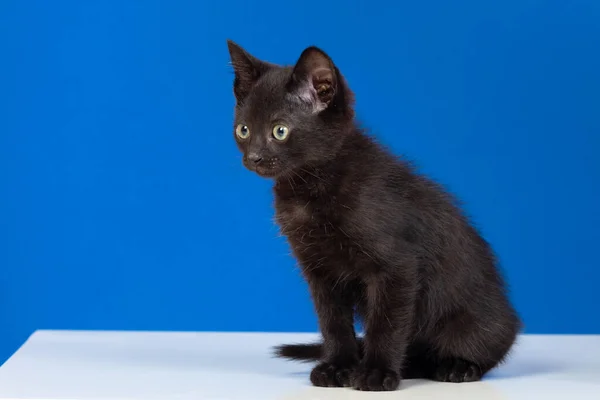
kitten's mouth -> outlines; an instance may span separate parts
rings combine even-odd
[[[279,174],[280,170],[280,166],[277,159],[275,158],[270,160],[263,160],[258,163],[252,162],[244,158],[244,166],[251,171],[262,177],[269,178],[275,177]]]
[[[278,171],[276,169],[267,167],[259,166],[257,166],[254,171],[255,172],[261,177],[270,178],[274,177],[278,175]]]

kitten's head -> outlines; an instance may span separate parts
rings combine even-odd
[[[233,42],[228,41],[229,52],[235,75],[233,87],[236,101],[233,131],[237,145],[243,154],[243,163],[249,169],[264,177],[277,177],[301,168],[326,162],[334,156],[353,121],[352,95],[339,71],[326,53],[315,47],[309,47],[302,52],[295,66],[280,66],[257,59]]]

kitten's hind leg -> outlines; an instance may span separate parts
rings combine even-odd
[[[430,372],[430,379],[446,382],[469,382],[481,380],[484,375],[504,360],[515,340],[519,325],[517,320],[510,315],[504,318],[496,316],[495,320],[479,320],[467,313],[459,314],[448,320],[433,339],[431,346],[435,349]]]
[[[427,379],[444,382],[452,382],[456,383],[476,381],[482,379],[482,369],[475,363],[456,357],[448,357],[444,358],[440,357],[432,350],[424,346],[411,345],[407,353],[407,357],[403,368],[402,375],[404,379]]]
[[[475,363],[459,358],[444,358],[437,361],[433,372],[430,378],[436,381],[458,383],[480,381],[483,375],[481,367]]]

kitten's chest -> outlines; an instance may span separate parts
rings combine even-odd
[[[329,210],[330,206],[322,201],[316,200],[297,198],[291,199],[276,199],[276,221],[280,228],[281,233],[286,236],[291,240],[298,237],[303,237],[306,239],[324,238],[332,233],[332,229],[339,225],[339,221],[336,215]]]
[[[337,275],[342,273],[347,274],[346,270],[350,265],[352,260],[356,260],[359,252],[354,240],[350,237],[344,228],[344,216],[336,206],[332,199],[311,199],[293,198],[291,199],[276,199],[276,220],[282,234],[286,236],[294,254],[305,271],[315,271],[321,269],[329,274]]]
[[[330,234],[330,228],[339,225],[341,216],[335,190],[317,179],[315,183],[300,176],[278,184],[274,189],[275,199],[276,221],[280,227],[283,234],[287,236],[294,236],[296,231],[304,228],[321,231],[325,235]]]

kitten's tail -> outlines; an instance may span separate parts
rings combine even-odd
[[[314,343],[310,344],[286,344],[275,347],[275,356],[292,360],[304,362],[317,361],[322,358],[323,348],[322,343]],[[362,354],[363,348],[363,342],[362,338],[357,338],[360,353]]]
[[[291,344],[281,345],[274,348],[274,352],[276,357],[285,358],[297,361],[307,362],[312,361],[316,361],[320,359],[322,355],[322,347],[323,347],[321,343],[315,343],[311,344]]]

